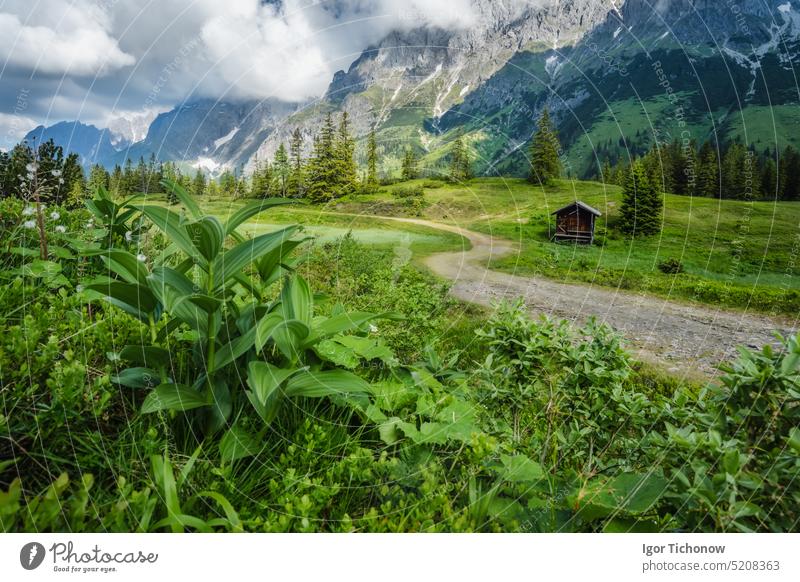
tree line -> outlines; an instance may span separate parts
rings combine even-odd
[[[713,141],[706,141],[698,148],[696,142],[674,140],[670,143],[653,145],[640,159],[650,180],[660,191],[674,194],[740,200],[778,200],[795,201],[800,200],[800,153],[789,145],[778,154],[766,150],[760,154],[738,142],[733,142],[724,147],[718,147]],[[624,185],[631,166],[622,162],[612,165],[607,158],[600,172],[595,177],[607,183]]]
[[[81,201],[86,188],[86,180],[78,155],[74,153],[65,153],[62,147],[57,145],[51,139],[36,146],[23,142],[16,145],[8,152],[0,151],[0,198],[5,197],[30,198],[34,190],[42,202],[60,204]]]

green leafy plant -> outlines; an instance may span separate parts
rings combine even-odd
[[[184,204],[189,216],[162,207],[145,205],[138,210],[165,235],[170,243],[161,256],[151,261],[114,247],[97,252],[115,278],[93,282],[86,287],[148,326],[150,343],[125,346],[115,357],[135,365],[121,370],[112,380],[133,389],[151,388],[142,404],[142,412],[187,411],[206,434],[215,434],[241,413],[243,400],[237,396],[241,382],[239,370],[248,369],[248,400],[266,423],[274,419],[283,397],[365,397],[369,391],[367,382],[335,365],[344,357],[364,356],[370,343],[358,346],[339,337],[346,332],[360,329],[379,316],[367,313],[340,313],[323,320],[314,320],[314,298],[306,282],[294,273],[289,255],[304,239],[293,238],[301,229],[293,225],[246,241],[235,229],[250,217],[272,207],[292,202],[285,199],[266,199],[241,208],[224,223],[203,214],[191,197],[179,186],[166,180],[164,184]],[[281,292],[269,300],[272,285],[281,284]],[[226,248],[226,240],[233,239],[234,245]]]

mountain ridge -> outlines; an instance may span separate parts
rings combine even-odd
[[[442,166],[455,132],[463,132],[475,157],[477,172],[522,174],[526,168],[525,149],[542,106],[550,107],[561,132],[567,164],[579,177],[589,174],[604,160],[644,149],[658,136],[674,137],[688,128],[694,141],[743,139],[763,149],[795,142],[797,116],[790,110],[775,109],[789,125],[774,128],[778,140],[772,145],[764,143],[769,107],[789,107],[800,100],[793,66],[800,49],[800,8],[797,0],[660,0],[653,5],[646,0],[607,1],[573,0],[510,3],[475,0],[476,25],[460,31],[425,26],[390,33],[380,42],[363,50],[346,71],[336,72],[324,96],[315,102],[289,104],[274,100],[232,102],[203,99],[183,103],[153,119],[143,140],[110,150],[100,136],[92,154],[106,165],[152,155],[214,172],[223,168],[252,167],[256,160],[270,159],[295,128],[300,128],[309,149],[312,136],[327,113],[347,110],[360,145],[371,129],[376,129],[384,174],[397,173],[403,149],[410,144],[430,169]],[[683,108],[682,119],[677,118],[676,102]]]

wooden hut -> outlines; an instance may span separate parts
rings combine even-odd
[[[595,219],[602,215],[599,211],[581,201],[575,201],[552,213],[556,218],[556,228],[555,233],[551,240],[558,242],[567,241],[587,244],[591,244],[594,239]]]

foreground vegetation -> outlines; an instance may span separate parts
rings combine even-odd
[[[591,321],[583,330],[547,319],[532,321],[517,304],[504,304],[487,317],[448,298],[447,288],[398,258],[392,247],[365,247],[352,237],[316,243],[291,224],[253,233],[247,224],[272,224],[290,216],[280,199],[241,207],[218,218],[207,214],[174,183],[165,185],[182,204],[173,210],[153,203],[122,205],[101,193],[83,210],[46,209],[46,257],[29,207],[15,201],[3,201],[0,316],[5,333],[0,336],[0,527],[10,531],[791,531],[800,517],[800,348],[795,338],[783,339],[783,350],[746,351],[728,367],[719,385],[699,386],[676,382],[631,360],[617,335]],[[493,189],[469,216],[479,227],[482,208],[506,203]],[[529,216],[537,210],[528,194],[524,207]],[[433,212],[434,200],[424,200],[423,212]],[[440,187],[435,194],[443,203],[449,195]]]

